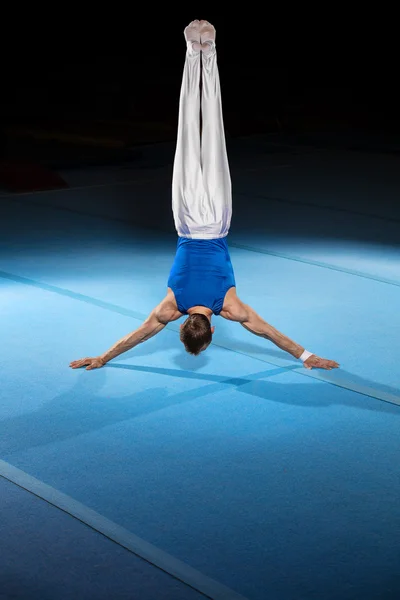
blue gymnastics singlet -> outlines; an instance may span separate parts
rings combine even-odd
[[[217,316],[222,310],[224,298],[228,290],[236,285],[232,264],[230,258],[226,237],[215,239],[192,239],[179,237],[175,259],[169,275],[168,285],[174,293],[178,308],[181,313],[187,314],[187,310],[195,306],[204,306],[211,309]]]

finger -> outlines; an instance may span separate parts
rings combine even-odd
[[[88,364],[88,361],[84,360],[78,360],[80,361],[76,361],[73,367],[74,368],[80,368],[85,365]]]

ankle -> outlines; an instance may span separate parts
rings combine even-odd
[[[211,40],[207,40],[201,44],[201,49],[204,55],[209,55],[213,53],[215,49],[215,42]]]
[[[202,46],[199,42],[193,41],[188,41],[187,44],[187,49],[189,54],[194,55],[192,54],[197,54],[202,50]]]

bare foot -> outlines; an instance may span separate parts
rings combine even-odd
[[[216,42],[215,41],[216,35],[216,31],[213,25],[208,22],[208,21],[203,20],[199,22],[200,34],[201,42],[202,44],[208,41]]]
[[[197,20],[193,21],[185,28],[184,33],[185,39],[187,43],[189,49],[191,49],[196,52],[199,52],[201,49],[200,23],[198,20]]]
[[[207,21],[203,20],[199,24],[200,28],[201,44],[201,49],[205,55],[209,54],[215,48],[215,44],[216,32],[215,27]]]

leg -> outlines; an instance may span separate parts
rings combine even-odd
[[[185,36],[188,42],[188,46],[184,68],[180,97],[177,143],[173,171],[172,194],[172,206],[175,225],[178,235],[184,237],[190,237],[191,230],[195,227],[196,219],[196,208],[198,204],[198,199],[204,195],[200,151],[200,79],[201,61],[200,44],[195,42],[196,34],[200,42],[199,26],[197,22],[192,22],[185,31]]]
[[[207,48],[202,54],[202,117],[203,127],[202,132],[201,155],[204,187],[206,192],[205,196],[206,208],[210,219],[219,224],[218,233],[215,237],[225,237],[228,233],[231,221],[232,209],[231,182],[228,159],[226,149],[223,119],[220,83],[215,46],[215,30],[209,23],[205,22],[201,29],[202,46]]]

